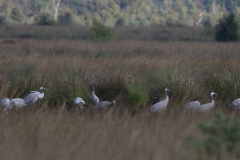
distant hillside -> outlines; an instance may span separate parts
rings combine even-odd
[[[239,22],[240,20],[240,0],[2,0],[0,3],[0,23],[5,24],[34,24],[38,23],[45,24],[53,24],[70,25],[75,24],[85,26],[92,26],[92,19],[96,19],[103,22],[105,25],[112,26],[197,26],[201,25],[206,26],[214,26],[218,21],[218,19],[228,12],[234,12]]]

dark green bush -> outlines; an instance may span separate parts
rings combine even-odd
[[[74,22],[73,14],[71,10],[70,9],[66,9],[59,17],[58,23],[61,25],[72,25]]]
[[[238,41],[239,39],[238,28],[238,24],[235,18],[234,14],[230,14],[227,16],[225,15],[221,20],[220,18],[219,24],[216,28],[216,33],[215,37],[216,41],[222,42],[233,41]]]
[[[54,25],[55,23],[53,19],[48,13],[44,12],[40,13],[39,15],[37,24],[40,25]]]
[[[3,24],[4,24],[6,18],[5,15],[0,15],[0,25]]]
[[[90,40],[103,41],[110,41],[114,39],[114,34],[112,30],[104,25],[100,22],[96,20],[93,21],[93,26],[90,32]]]
[[[146,92],[142,89],[137,87],[133,87],[127,86],[128,102],[129,100],[130,104],[137,106],[142,105],[146,105],[148,98],[148,93]]]
[[[204,135],[204,138],[199,141],[198,140],[200,149],[204,149],[202,150],[205,151],[200,153],[202,157],[204,152],[205,154],[205,155],[210,156],[215,159],[224,159],[224,157],[222,156],[231,155],[231,157],[236,157],[236,158],[240,156],[239,151],[240,151],[239,146],[240,148],[240,121],[236,118],[228,116],[225,116],[220,113],[217,113],[210,124],[200,123],[199,126],[200,129]]]
[[[23,22],[25,18],[25,16],[22,10],[22,8],[13,8],[11,12],[11,15],[10,15],[12,19],[13,20],[17,22]]]

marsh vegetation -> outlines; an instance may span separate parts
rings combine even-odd
[[[0,144],[0,159],[106,159],[196,159],[200,158],[215,159],[238,158],[237,149],[239,138],[239,111],[229,111],[228,107],[231,102],[240,96],[240,83],[239,79],[240,69],[240,47],[239,42],[217,43],[212,40],[204,41],[192,41],[177,39],[161,41],[155,39],[139,40],[133,36],[151,35],[148,31],[134,32],[125,28],[120,28],[116,30],[131,37],[124,39],[120,38],[109,42],[95,42],[82,39],[66,38],[15,38],[3,33],[0,42],[0,98],[8,97],[13,98],[18,97],[22,98],[31,90],[38,90],[41,85],[48,88],[44,98],[29,108],[23,108],[17,111],[11,110],[7,116],[3,111],[0,115],[1,127]],[[185,112],[181,107],[186,103],[197,99],[202,103],[211,102],[210,94],[214,90],[218,95],[215,99],[216,104],[210,112],[204,113]],[[104,111],[95,111],[90,103],[91,87],[92,82],[96,83],[95,92],[101,101],[117,101],[117,107]],[[158,114],[152,114],[149,110],[150,106],[164,97],[164,88],[168,88],[172,91],[169,95],[170,99],[166,110]],[[85,101],[87,109],[82,112],[77,112],[72,100],[79,96]],[[217,130],[212,132],[211,127]],[[56,27],[55,32],[60,28]]]

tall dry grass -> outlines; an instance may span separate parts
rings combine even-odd
[[[212,117],[214,113],[212,112],[204,114],[193,114],[185,112],[166,111],[157,115],[152,115],[147,111],[143,111],[135,115],[129,114],[127,110],[118,109],[114,110],[111,109],[105,112],[87,111],[79,114],[74,112],[68,112],[65,110],[51,110],[44,108],[45,109],[35,111],[32,109],[22,110],[17,113],[13,110],[9,115],[3,114],[0,115],[1,124],[0,145],[0,159],[23,159],[27,160],[34,159],[38,160],[43,159],[102,159],[106,160],[119,159],[138,159],[142,160],[151,159],[198,159],[199,154],[194,152],[194,148],[188,148],[187,137],[192,136],[199,138],[203,137],[197,125],[199,121],[208,122]]]
[[[50,89],[46,92],[45,101],[47,103],[56,106],[57,101],[66,101],[70,107],[75,96],[80,96],[87,101],[91,92],[91,82],[97,82],[96,91],[101,100],[116,100],[120,103],[129,106],[127,102],[127,87],[139,87],[144,94],[149,95],[148,105],[155,103],[164,93],[164,88],[169,87],[173,92],[171,95],[171,103],[182,105],[188,101],[197,99],[204,102],[209,101],[211,91],[215,91],[219,95],[218,100],[227,106],[233,100],[240,96],[239,87],[239,52],[240,48],[238,43],[214,43],[192,42],[158,42],[126,41],[104,42],[92,42],[68,40],[1,40],[0,44],[1,67],[0,71],[1,79],[1,96],[22,97],[30,90],[37,90],[41,85]]]
[[[0,44],[0,98],[7,97],[18,97],[23,98],[29,90],[38,90],[40,86],[50,89],[45,92],[45,97],[32,107],[16,111],[12,110],[7,116],[4,112],[0,114],[0,126],[1,130],[0,139],[0,159],[139,159],[198,159],[199,154],[193,146],[189,148],[186,140],[189,135],[193,135],[198,139],[204,137],[197,125],[199,121],[210,122],[217,110],[226,114],[234,114],[225,108],[235,99],[240,96],[239,71],[239,57],[240,47],[238,43],[171,42],[141,41],[88,42],[79,40],[29,40],[1,39]],[[217,93],[216,104],[213,110],[206,114],[184,112],[181,108],[187,102],[195,100],[205,103],[210,101],[210,93],[213,91]],[[101,100],[117,101],[117,108],[101,112],[93,110],[89,100],[92,82],[96,82],[96,93]],[[164,91],[166,87],[172,90],[167,110],[159,114],[149,114],[149,107],[164,96]],[[88,109],[78,114],[73,106],[73,99],[78,96],[82,97],[86,102]],[[129,100],[130,93],[127,88],[136,89],[146,101],[140,102]]]

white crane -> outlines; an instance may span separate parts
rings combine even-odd
[[[240,109],[240,98],[239,98],[235,100],[230,104],[229,108],[234,109],[232,108],[236,108]]]
[[[199,107],[199,110],[202,111],[207,111],[211,109],[214,104],[214,100],[213,96],[214,94],[217,95],[217,94],[213,92],[212,91],[211,96],[212,101],[209,103],[204,104]]]
[[[16,108],[16,109],[19,108],[27,106],[26,105],[26,100],[25,100],[21,98],[15,98],[10,101],[10,105],[9,109]]]
[[[77,97],[74,99],[74,103],[78,111],[80,109],[84,109],[85,107],[84,108],[85,103],[82,98],[78,97]]]
[[[94,108],[99,109],[105,109],[109,107],[114,105],[116,108],[116,103],[114,100],[112,103],[108,101],[104,101],[97,103]]]
[[[182,107],[185,109],[192,109],[202,111],[208,111],[214,104],[214,100],[213,96],[214,94],[217,95],[216,93],[212,92],[211,91],[211,95],[212,101],[209,103],[201,105],[199,101],[194,101],[187,104]]]
[[[165,109],[169,101],[169,99],[168,92],[172,92],[167,88],[165,90],[166,96],[167,97],[163,100],[151,106],[150,110],[153,112],[157,112],[162,110]]]
[[[39,91],[30,91],[26,97],[23,99],[27,101],[26,102],[27,105],[35,103],[38,99],[42,99],[44,97],[44,93],[43,90],[48,90],[46,88],[42,87],[40,87]]]
[[[9,98],[5,98],[1,100],[1,104],[3,111],[6,111],[4,112],[8,113],[7,110],[10,106],[10,102]]]
[[[194,102],[190,102],[183,106],[184,109],[189,109],[198,110],[198,109],[200,106],[201,105],[199,101],[192,101]]]
[[[92,83],[93,91],[92,89],[92,94],[90,98],[90,101],[94,106],[99,103],[99,98],[95,95],[94,88],[95,83]]]

